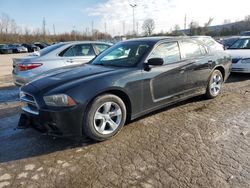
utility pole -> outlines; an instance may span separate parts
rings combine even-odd
[[[137,26],[136,24],[137,28],[137,36],[139,33],[139,24],[137,20]]]
[[[94,22],[93,20],[91,24],[92,32],[92,38],[94,35]]]
[[[125,37],[125,21],[123,21],[123,34]]]
[[[45,17],[43,17],[42,27],[43,33],[43,37],[45,42],[46,30],[46,24]]]
[[[107,25],[105,21],[104,25],[105,31],[105,35],[107,32]]]
[[[187,19],[187,15],[185,13],[184,24],[184,28],[186,31]]]
[[[56,34],[55,25],[53,23],[53,25],[54,37]]]
[[[88,36],[88,28],[86,26],[85,31],[85,35]]]
[[[76,40],[76,28],[77,27],[73,26],[74,38],[75,42]]]
[[[135,17],[134,10],[137,5],[138,4],[130,4],[131,8],[132,6],[133,14],[133,34],[135,34]]]

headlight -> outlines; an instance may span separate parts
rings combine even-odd
[[[242,59],[241,62],[242,63],[250,63],[250,58],[246,59]]]
[[[59,95],[44,96],[43,98],[46,104],[46,105],[51,106],[60,107],[64,107],[75,106],[76,104],[74,100],[70,97],[68,95],[62,94],[57,94]]]

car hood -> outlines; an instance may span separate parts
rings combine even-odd
[[[228,49],[228,50],[225,51],[228,52],[234,60],[234,58],[237,58],[239,59],[244,58],[250,58],[250,49],[246,49],[238,50],[237,49],[233,50]]]
[[[99,66],[86,64],[84,65],[71,67],[67,67],[53,70],[48,73],[42,75],[37,78],[30,83],[28,83],[36,87],[37,89],[42,90],[48,90],[67,83],[81,79],[87,78],[91,76],[102,74],[116,70],[118,68],[110,67]]]

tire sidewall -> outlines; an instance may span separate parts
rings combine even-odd
[[[109,139],[118,133],[126,122],[127,113],[126,111],[126,107],[123,101],[118,97],[114,95],[109,94],[105,94],[98,97],[93,101],[87,110],[87,112],[84,119],[85,119],[83,126],[83,132],[89,137],[95,140],[100,141],[106,140]],[[94,117],[96,112],[99,108],[99,107],[105,103],[106,102],[115,102],[121,109],[122,113],[122,117],[121,122],[118,128],[113,132],[109,134],[102,134],[97,131],[94,126]]]

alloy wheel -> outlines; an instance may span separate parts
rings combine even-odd
[[[222,83],[222,79],[221,75],[216,73],[216,74],[213,75],[212,82],[210,86],[210,90],[211,94],[215,96],[218,95],[221,89]]]
[[[94,118],[94,127],[98,133],[106,135],[106,134],[110,134],[114,132],[119,126],[121,124],[122,118],[122,112],[121,108],[117,103],[113,102],[105,102],[99,107],[95,113]]]

